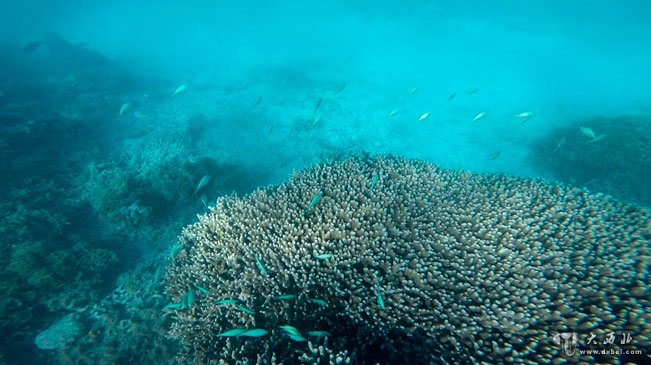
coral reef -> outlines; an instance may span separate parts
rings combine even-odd
[[[166,273],[166,287],[174,320],[170,334],[180,339],[185,347],[179,358],[202,363],[302,363],[392,363],[549,363],[563,358],[551,338],[557,332],[626,331],[636,334],[638,348],[651,348],[649,277],[651,225],[649,213],[602,195],[593,195],[575,188],[519,178],[451,172],[423,162],[390,157],[378,157],[318,165],[294,176],[283,185],[256,191],[245,198],[224,197],[196,223],[185,228]],[[231,336],[228,331],[239,328],[268,330],[251,332],[260,337]],[[617,362],[608,356],[580,359],[584,361]]]
[[[632,115],[612,118],[601,117],[565,124],[569,125],[558,129],[534,143],[529,159],[541,172],[563,182],[612,195],[619,199],[647,207],[651,207],[651,191],[648,187],[648,182],[651,177],[651,118]],[[588,128],[596,134],[594,139],[582,133],[582,128]]]
[[[40,349],[49,350],[63,348],[67,343],[72,341],[80,335],[81,328],[74,315],[67,315],[39,334],[35,340],[35,345]]]
[[[166,313],[160,310],[166,299],[160,294],[161,288],[160,278],[163,272],[162,259],[159,257],[140,264],[118,278],[115,290],[109,295],[93,304],[79,309],[75,315],[82,333],[78,335],[64,347],[59,348],[59,352],[52,354],[53,361],[62,364],[114,364],[118,363],[153,364],[171,364],[178,349],[177,343],[166,336],[170,321]]]

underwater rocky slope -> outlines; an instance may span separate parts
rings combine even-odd
[[[642,115],[624,115],[615,117],[599,117],[567,122],[563,127],[555,129],[549,134],[533,143],[529,159],[540,173],[569,184],[612,195],[618,199],[647,207],[651,207],[651,191],[648,187],[648,182],[651,177],[651,119]]]
[[[651,348],[649,273],[651,220],[648,212],[584,190],[527,179],[446,171],[425,162],[389,157],[376,157],[321,164],[295,175],[284,185],[260,190],[244,198],[222,197],[210,211],[184,230],[166,273],[165,284],[171,302],[165,309],[174,318],[170,334],[180,339],[185,347],[179,358],[198,363],[314,363],[324,364],[419,363],[549,363],[564,360],[551,337],[558,332],[624,331],[636,334],[636,348]],[[614,356],[580,359],[591,362],[617,363]]]

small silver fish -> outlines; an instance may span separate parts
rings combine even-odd
[[[378,304],[381,309],[383,309],[385,308],[385,304],[379,287],[377,288],[376,289],[376,295]]]
[[[152,119],[152,118],[144,114],[139,111],[135,111],[133,114],[138,120],[143,121],[147,121]]]
[[[312,199],[306,209],[307,213],[308,212],[322,199],[322,195],[319,193],[312,198]]]
[[[164,274],[165,269],[163,266],[159,266],[156,271],[155,274],[154,280],[154,284],[156,284],[160,283],[160,281]]]
[[[275,297],[275,299],[280,300],[291,300],[296,298],[298,296],[294,294],[284,294],[286,295],[282,295]]]
[[[528,118],[532,116],[533,114],[533,112],[525,112],[515,115],[515,117],[522,118]]]
[[[346,84],[344,83],[340,83],[337,87],[335,93],[335,95],[337,95],[341,92],[346,88]]]
[[[313,121],[311,125],[312,126],[314,126],[320,122],[322,118],[320,114],[316,114],[314,117]]]
[[[486,115],[486,112],[481,112],[479,113],[474,117],[472,121],[476,121],[482,118]]]
[[[323,98],[319,97],[315,105],[314,109],[314,113],[315,113],[319,110],[322,100],[322,99]]]
[[[262,262],[256,256],[255,259],[256,266],[257,266],[263,276],[269,275],[268,274],[268,272],[266,268]]]
[[[163,310],[170,309],[182,309],[183,305],[180,303],[171,303],[167,305],[163,308]]]
[[[372,178],[370,185],[370,191],[373,192],[374,188],[377,183],[379,179],[379,175],[378,175],[377,171],[375,171]]]
[[[600,141],[603,140],[606,136],[605,134],[601,134],[596,136],[592,139],[586,142],[587,143],[595,143]]]
[[[454,92],[452,94],[451,93],[447,99],[449,101],[455,98],[457,94],[458,93]]]
[[[223,299],[215,302],[215,304],[219,306],[222,305],[230,305],[239,303],[240,301],[236,299]]]
[[[184,295],[181,299],[181,302],[182,308],[190,308],[193,303],[194,299],[194,295],[192,291],[190,291]]]
[[[170,253],[170,258],[173,259],[176,257],[176,256],[180,251],[183,247],[183,244],[179,244],[172,247]]]
[[[319,254],[314,257],[320,260],[328,260],[332,258],[333,256],[333,254],[329,253],[325,253],[323,254]]]
[[[303,342],[308,341],[305,338],[300,335],[298,335],[288,334],[289,338],[296,342]]]
[[[469,89],[464,93],[469,94],[474,94],[478,92],[479,90],[478,88],[474,87]]]
[[[283,326],[278,326],[282,329],[287,333],[292,335],[301,336],[300,332],[294,327],[289,325],[281,325]]]
[[[418,119],[417,121],[419,122],[428,119],[430,114],[428,113],[423,113]]]
[[[317,330],[313,331],[309,331],[306,333],[310,336],[317,337],[327,337],[331,336],[331,333],[326,331],[320,331]]]
[[[413,95],[414,94],[418,91],[418,87],[413,87],[413,88],[409,90],[409,95]]]
[[[530,119],[533,114],[532,112],[525,112],[521,113],[514,116],[521,119],[520,120],[519,124],[522,124],[526,122]]]
[[[254,314],[256,313],[252,310],[248,308],[241,305],[234,305],[234,308],[245,313],[250,314]]]
[[[262,101],[263,99],[263,95],[260,95],[255,101],[253,105],[253,107],[255,107],[259,105]]]
[[[184,84],[178,86],[175,90],[173,94],[174,95],[178,95],[184,93],[188,91],[188,85]]]
[[[594,132],[591,128],[582,126],[579,129],[582,135],[590,139],[594,139],[596,136]]]
[[[209,294],[209,293],[208,289],[202,287],[197,285],[194,286],[201,292],[201,293],[205,295]]]
[[[219,334],[216,336],[221,337],[230,337],[239,336],[247,331],[246,329],[242,328],[236,328]]]
[[[238,336],[243,337],[260,337],[265,335],[269,332],[267,330],[261,329],[250,329],[238,335]]]
[[[388,115],[390,117],[392,117],[396,115],[399,111],[399,109],[394,109],[390,111]]]
[[[195,190],[195,194],[196,194],[210,182],[211,178],[211,176],[209,175],[204,175],[198,184],[197,188]]]
[[[562,137],[557,144],[553,150],[552,153],[556,152],[558,149],[564,145],[566,141],[566,137]]]
[[[309,299],[309,301],[316,304],[320,306],[327,307],[328,305],[329,304],[325,301],[321,299]]]
[[[501,154],[501,151],[497,151],[493,152],[493,153],[489,155],[488,160],[494,160],[498,158]]]
[[[208,208],[207,200],[207,196],[206,194],[202,194],[201,197],[201,201],[205,208]]]
[[[300,342],[305,342],[306,340],[300,333],[297,329],[293,327],[288,325],[283,325],[285,326],[280,326],[287,334],[293,341]]]
[[[125,113],[130,109],[132,105],[130,102],[127,102],[121,105],[119,112],[119,116],[121,116]]]

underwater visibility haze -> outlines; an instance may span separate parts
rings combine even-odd
[[[651,46],[651,3],[644,1],[304,1],[8,1],[0,3],[0,338],[0,364],[424,364],[651,363],[651,188]]]

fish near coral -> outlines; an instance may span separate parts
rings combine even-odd
[[[171,303],[167,305],[163,308],[163,310],[170,309],[182,309],[183,307],[184,306],[180,303]]]
[[[287,333],[299,336],[301,335],[299,331],[294,327],[289,325],[281,325],[283,326],[278,326],[282,329]]]
[[[327,337],[331,336],[331,333],[326,331],[320,331],[317,330],[313,331],[309,331],[306,333],[310,336],[317,337]]]
[[[209,294],[209,290],[200,286],[196,285],[195,284],[195,289],[196,287],[198,291],[199,290],[202,294],[207,295]]]
[[[183,247],[184,246],[183,244],[179,244],[172,247],[170,253],[170,258],[173,259],[176,257],[176,256],[180,251]]]
[[[325,301],[321,299],[309,299],[309,301],[313,303],[323,307],[327,307],[328,305],[329,304]]]
[[[308,205],[305,209],[305,213],[309,213],[314,206],[322,199],[322,197],[321,193],[317,193],[312,199]]]
[[[129,102],[123,103],[119,111],[119,116],[121,116],[125,113],[130,109],[132,104]]]
[[[305,342],[306,340],[296,328],[288,325],[284,325],[279,328],[283,329],[292,340],[298,342]]]
[[[376,296],[378,304],[381,310],[385,308],[385,304],[379,287],[377,288],[376,289]]]
[[[219,306],[224,305],[230,305],[239,303],[240,301],[236,299],[223,299],[215,302],[215,304]]]
[[[595,134],[594,132],[591,128],[582,126],[579,129],[580,133],[585,137],[590,139],[594,139],[595,138]]]
[[[488,158],[489,160],[493,160],[497,159],[501,154],[501,151],[496,151],[492,153],[491,153]]]
[[[281,300],[291,300],[296,298],[298,296],[294,294],[285,294],[287,295],[282,295],[274,297],[274,299]]]
[[[259,260],[257,256],[255,258],[256,267],[257,266],[260,272],[263,276],[267,276],[268,274],[268,272],[266,268],[263,263]]]
[[[605,134],[597,135],[594,132],[591,128],[583,126],[579,128],[581,134],[585,137],[589,139],[586,143],[590,143],[597,142],[603,140],[606,136]]]
[[[374,188],[376,185],[379,179],[379,175],[378,175],[377,171],[375,171],[372,177],[372,179],[370,185],[370,191],[373,192]]]
[[[250,329],[238,335],[240,337],[258,337],[265,336],[268,332],[267,330],[261,329]]]
[[[188,91],[188,85],[184,84],[183,84],[179,86],[178,86],[173,93],[173,95],[178,95],[184,93]]]
[[[247,330],[243,328],[236,328],[221,333],[216,336],[221,337],[232,337],[239,336],[246,332],[247,332]]]
[[[234,308],[242,312],[249,314],[254,314],[256,313],[252,310],[248,308],[241,305],[234,305]]]
[[[211,176],[209,175],[204,175],[198,184],[196,188],[194,193],[196,194],[202,189],[210,182],[211,178]]]
[[[332,258],[333,256],[334,255],[329,253],[325,253],[323,254],[319,254],[314,257],[320,260],[328,260]]]

